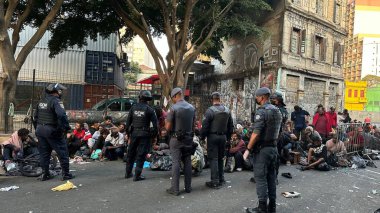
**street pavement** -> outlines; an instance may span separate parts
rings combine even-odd
[[[211,212],[234,213],[245,212],[244,207],[253,207],[257,205],[257,197],[254,183],[249,182],[252,172],[245,171],[226,174],[227,184],[224,188],[217,190],[210,189],[205,186],[205,182],[209,180],[210,173],[208,169],[204,170],[201,176],[193,178],[193,192],[189,194],[184,193],[177,197],[167,194],[166,190],[170,185],[170,172],[154,171],[147,169],[144,173],[148,180],[133,183],[132,179],[124,180],[124,163],[119,162],[94,162],[82,165],[71,164],[71,168],[77,177],[71,181],[79,188],[68,191],[54,192],[50,189],[63,183],[58,177],[45,182],[36,181],[36,178],[18,177],[0,177],[0,188],[13,185],[20,186],[17,190],[6,192],[0,192],[0,213],[35,213],[44,212],[48,213],[69,212],[92,212],[165,213],[202,213]],[[372,189],[380,193],[380,168],[370,168],[356,170],[345,168],[327,172],[313,171],[306,171],[302,172],[295,166],[281,166],[280,172],[290,172],[294,178],[290,179],[279,176],[279,184],[277,190],[277,212],[290,213],[303,213],[307,212],[316,213],[352,213],[371,213],[380,208],[380,194],[373,194]],[[295,191],[302,194],[297,198],[285,198],[280,194],[287,191]],[[380,161],[375,162],[380,167]],[[183,178],[180,185],[183,186]]]

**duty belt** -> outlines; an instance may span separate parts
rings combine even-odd
[[[58,125],[57,124],[43,123],[37,122],[38,125],[47,126],[57,127]]]
[[[209,134],[223,135],[226,135],[226,133],[222,132],[210,132]]]

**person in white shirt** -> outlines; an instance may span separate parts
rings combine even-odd
[[[121,158],[122,159],[124,155],[124,135],[121,133],[120,133],[118,128],[116,127],[112,127],[111,130],[110,134],[106,137],[105,142],[105,144],[103,150],[103,156],[110,160],[116,160],[119,158]]]

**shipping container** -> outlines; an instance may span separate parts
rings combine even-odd
[[[33,69],[36,69],[36,82],[55,82],[71,84],[84,84],[85,51],[65,51],[58,55],[54,58],[49,58],[49,50],[41,48],[34,48],[30,54],[27,58],[20,71],[19,75],[18,80],[23,81],[32,81],[33,75]],[[21,49],[17,48],[17,55]]]
[[[118,40],[116,32],[115,34],[111,34],[108,38],[102,38],[99,34],[97,37],[97,41],[91,40],[89,37],[87,40],[87,46],[80,48],[79,47],[75,45],[74,47],[68,48],[68,50],[85,51],[86,50],[95,51],[112,52],[116,52],[116,48],[118,44]],[[18,44],[18,46],[25,46],[25,45],[30,39],[33,36],[37,29],[29,26],[26,26],[24,30],[20,33],[20,40]],[[52,36],[51,32],[47,31],[46,32],[39,42],[37,43],[36,48],[43,48],[47,49],[48,47],[48,42]]]
[[[62,98],[63,104],[64,102],[65,109],[84,109],[84,85],[76,84],[62,84],[68,89],[64,91]],[[32,95],[33,88],[32,86],[32,82],[28,81],[17,81],[16,93],[15,100],[14,106],[15,104],[15,111],[21,111],[26,112],[29,108]],[[34,92],[34,99],[35,103],[42,98],[45,97],[45,87],[51,83],[43,82],[36,82]]]
[[[105,99],[113,97],[118,97],[123,96],[123,90],[115,85],[100,85],[88,84],[84,86],[84,109],[88,109],[92,108],[95,104]]]
[[[117,63],[117,59],[115,54],[110,52],[87,51],[86,52],[86,59],[85,78],[85,82],[91,84],[100,84],[111,85],[115,84],[115,75],[119,76],[118,72],[121,72]]]

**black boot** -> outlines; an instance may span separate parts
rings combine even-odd
[[[268,213],[275,213],[276,211],[276,201],[274,200],[269,200],[268,211]]]
[[[267,213],[267,206],[266,202],[259,202],[259,203],[258,207],[254,208],[250,208],[246,209],[246,212],[249,213]]]
[[[70,173],[66,173],[62,175],[62,181],[69,180],[75,178],[75,176]]]
[[[43,181],[45,181],[53,178],[50,174],[49,170],[45,171],[38,179],[38,180]]]
[[[208,181],[210,182],[206,182],[206,186],[213,189],[219,189],[223,186],[218,182]]]
[[[133,181],[140,181],[145,180],[145,178],[142,174],[141,176],[142,170],[142,168],[140,168],[136,167],[135,170],[135,175],[133,179]]]

